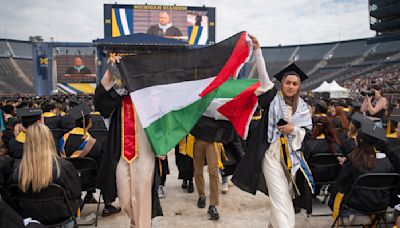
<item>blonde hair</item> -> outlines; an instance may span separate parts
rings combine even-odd
[[[38,192],[46,187],[53,182],[53,164],[57,165],[56,166],[58,178],[60,174],[60,169],[58,164],[56,151],[52,134],[49,128],[43,124],[39,123],[35,123],[27,128],[26,133],[26,138],[23,150],[23,156],[19,168],[19,184],[19,188],[25,193],[31,186],[32,192]]]

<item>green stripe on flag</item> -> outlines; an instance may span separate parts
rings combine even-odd
[[[179,143],[180,140],[187,135],[197,122],[217,93],[217,89],[199,100],[192,104],[180,110],[173,111],[165,115],[161,118],[149,125],[145,130],[148,140],[156,156],[164,156]]]
[[[256,79],[239,79],[237,80],[231,79],[229,80],[228,80],[217,89],[217,93],[215,97],[218,98],[233,98],[237,96],[240,93],[249,87],[258,82],[258,80]]]

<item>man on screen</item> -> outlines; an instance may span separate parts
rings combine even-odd
[[[182,36],[182,31],[181,33],[180,29],[175,26],[173,26],[170,20],[170,15],[166,12],[164,11],[159,13],[159,23],[154,25],[150,26],[147,32],[147,34],[148,34],[165,37],[178,37]]]
[[[85,66],[81,57],[75,57],[73,60],[73,66],[68,68],[66,72],[66,74],[92,74],[91,70]]]

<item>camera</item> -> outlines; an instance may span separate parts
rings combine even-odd
[[[372,91],[368,90],[366,91],[362,91],[361,94],[363,96],[367,96],[371,97],[374,96],[375,93]]]

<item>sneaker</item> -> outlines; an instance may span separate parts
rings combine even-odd
[[[219,214],[216,207],[211,205],[210,205],[208,209],[209,220],[219,220]]]
[[[164,186],[162,185],[160,185],[158,189],[158,195],[160,199],[165,198]]]
[[[109,205],[105,205],[104,209],[103,210],[102,217],[106,217],[120,212],[121,210],[121,208],[117,208],[111,205],[111,204]]]
[[[206,197],[204,196],[200,196],[198,200],[198,203],[197,204],[198,208],[205,208],[206,201]]]
[[[187,189],[188,193],[193,193],[194,192],[194,188],[193,181],[189,181],[189,183]]]
[[[229,189],[228,183],[222,183],[222,194],[227,194]]]
[[[87,194],[84,198],[84,204],[97,204],[98,202],[93,196],[92,194]]]
[[[188,187],[188,185],[187,180],[183,180],[182,183],[181,187],[183,188],[181,189],[187,189]]]

